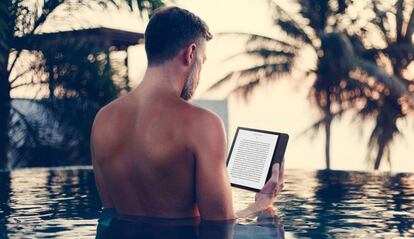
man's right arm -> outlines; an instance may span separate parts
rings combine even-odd
[[[222,121],[217,115],[206,110],[191,129],[193,137],[192,142],[196,160],[196,196],[201,218],[205,220],[223,220],[248,217],[266,209],[274,202],[276,195],[283,189],[284,177],[284,162],[282,165],[276,164],[273,167],[271,179],[267,182],[262,189],[256,196],[256,201],[243,210],[239,211],[235,214],[233,210],[231,188],[227,173],[226,162],[226,158],[227,146],[226,137]]]
[[[194,127],[198,127],[192,130],[192,143],[195,156],[196,172],[196,197],[201,219],[206,220],[223,220],[234,219],[231,190],[226,168],[226,154],[227,148],[226,137],[222,121],[218,116],[211,112],[203,110],[199,116],[199,119]]]

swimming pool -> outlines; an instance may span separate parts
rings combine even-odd
[[[248,218],[237,222],[231,229],[234,238],[374,238],[414,237],[414,174],[375,174],[356,172],[334,171],[316,171],[286,170],[286,188],[274,206],[276,215],[272,217],[271,212],[258,218]],[[95,187],[93,173],[90,167],[73,167],[71,168],[41,169],[25,169],[0,173],[0,238],[95,238],[98,219],[100,215],[100,201]],[[243,190],[233,189],[235,208],[240,209],[253,201],[254,194]],[[215,231],[214,226],[207,229],[210,233]]]

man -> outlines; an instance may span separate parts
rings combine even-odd
[[[274,198],[274,193],[281,189],[283,181],[283,165],[280,175],[278,164],[274,168],[273,175],[262,191],[256,196],[257,202],[236,215],[233,210],[231,190],[225,164],[227,143],[222,121],[217,115],[207,110],[194,106],[187,102],[192,96],[199,82],[201,68],[206,59],[206,44],[212,37],[206,24],[198,17],[186,10],[176,7],[159,9],[150,20],[145,32],[145,49],[147,54],[148,64],[143,80],[137,88],[107,105],[97,114],[92,128],[91,143],[92,159],[97,186],[104,208],[114,208],[118,214],[125,215],[167,218],[176,218],[199,217],[205,220],[222,220],[233,219],[237,216],[244,216],[268,206]]]

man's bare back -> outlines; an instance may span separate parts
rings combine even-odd
[[[201,69],[206,57],[206,43],[211,37],[207,27],[198,17],[181,8],[165,8],[153,16],[146,30],[146,50],[148,58],[148,67],[141,83],[134,90],[105,106],[96,116],[91,133],[91,146],[93,166],[98,190],[104,207],[116,209],[117,213],[123,215],[143,216],[167,218],[199,217],[206,220],[219,220],[234,219],[231,190],[226,168],[227,143],[222,121],[216,114],[192,105],[187,102],[192,96],[199,82]],[[274,175],[264,187],[264,194],[257,195],[258,202],[251,209],[259,210],[273,201],[274,193],[284,179],[280,180],[277,166]],[[252,211],[248,208],[238,215],[247,215]],[[163,38],[175,38],[168,42]],[[190,31],[198,31],[197,35]]]
[[[94,167],[97,178],[99,190],[105,207],[115,207],[119,213],[161,217],[187,217],[200,216],[196,202],[196,184],[195,171],[196,163],[193,149],[195,140],[205,133],[199,132],[211,130],[208,126],[204,128],[191,129],[207,115],[213,119],[217,117],[209,112],[191,105],[177,97],[148,97],[144,94],[140,95],[140,89],[113,102],[101,110],[95,121],[93,132],[93,151],[95,155]]]

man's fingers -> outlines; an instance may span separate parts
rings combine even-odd
[[[260,192],[260,194],[266,194],[273,195],[278,192],[283,188],[283,180],[280,179],[280,175],[283,171],[280,170],[280,165],[279,163],[275,163],[272,167],[272,175],[271,177],[266,183],[263,187]],[[256,198],[257,201],[259,195],[257,193]]]
[[[272,168],[272,176],[276,175],[280,175],[279,174],[280,168],[279,170],[280,166],[279,163],[275,163]]]
[[[275,163],[272,168],[272,175],[270,180],[275,183],[276,183],[276,185],[279,180],[280,173],[279,166],[280,168],[279,163]]]
[[[282,181],[283,181],[284,177],[284,167],[285,159],[283,159],[281,163],[279,174],[279,180]]]
[[[278,179],[278,192],[281,192],[283,190],[284,186],[284,173],[285,169],[284,166],[285,160],[284,158],[281,164],[280,171]]]
[[[277,191],[280,192],[282,191],[284,187],[284,183],[282,183],[278,185]]]

